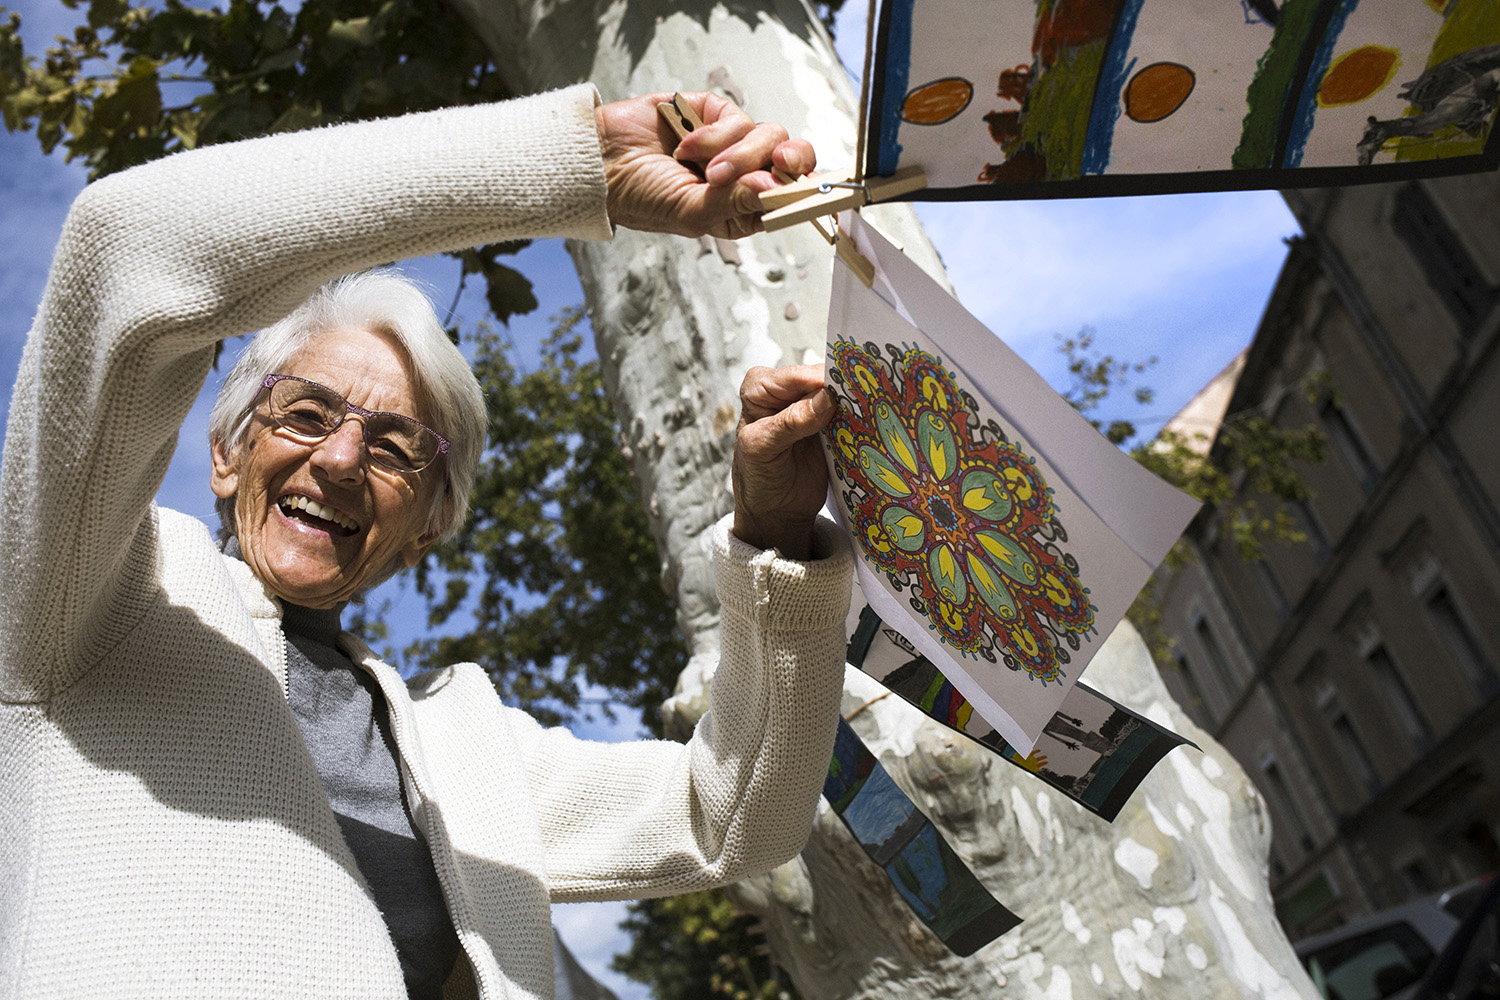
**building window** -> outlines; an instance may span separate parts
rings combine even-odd
[[[1173,662],[1186,693],[1186,700],[1182,707],[1186,713],[1206,729],[1211,729],[1216,721],[1205,699],[1193,670],[1182,652],[1178,649],[1173,656]]]
[[[1371,668],[1386,698],[1407,734],[1419,750],[1425,751],[1431,747],[1434,741],[1432,730],[1422,714],[1409,688],[1384,643],[1377,643],[1365,653],[1365,661]]]
[[[1261,559],[1252,563],[1252,570],[1256,576],[1268,600],[1280,621],[1286,621],[1290,615],[1291,607],[1283,590],[1267,560]]]
[[[1260,765],[1268,795],[1288,827],[1288,832],[1305,854],[1314,849],[1314,840],[1305,823],[1302,811],[1296,808],[1295,800],[1274,756],[1267,754],[1261,761]]]
[[[1488,285],[1473,259],[1422,184],[1410,183],[1396,194],[1392,225],[1412,253],[1431,286],[1454,318],[1463,336],[1471,335],[1488,313],[1495,299],[1495,290]]]
[[[1373,796],[1381,790],[1381,782],[1371,759],[1335,690],[1329,684],[1318,697],[1318,706],[1329,726],[1346,762],[1369,795]]]
[[[1321,408],[1322,419],[1335,448],[1359,484],[1362,491],[1368,495],[1374,492],[1381,478],[1381,470],[1364,438],[1355,427],[1346,411],[1330,399]]]
[[[1319,565],[1325,564],[1331,553],[1331,543],[1320,521],[1310,505],[1303,501],[1291,501],[1288,505],[1298,523],[1298,527],[1306,536],[1306,541]]]
[[[1341,894],[1331,875],[1325,869],[1318,872],[1277,904],[1277,915],[1284,927],[1294,931],[1301,928],[1313,919],[1326,911],[1340,898]]]
[[[1446,584],[1439,583],[1426,599],[1425,606],[1431,621],[1460,668],[1486,699],[1500,695],[1500,679],[1462,613],[1453,601]]]
[[[1225,653],[1206,617],[1199,613],[1193,627],[1195,635],[1203,652],[1211,667],[1221,679],[1231,699],[1238,694],[1239,686],[1231,670]]]

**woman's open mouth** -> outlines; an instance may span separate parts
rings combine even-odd
[[[334,535],[344,537],[358,532],[358,524],[345,514],[330,506],[297,494],[289,494],[276,501],[285,516]]]

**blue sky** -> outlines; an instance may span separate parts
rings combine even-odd
[[[1141,383],[1156,388],[1156,401],[1134,413],[1143,428],[1154,431],[1249,343],[1285,254],[1284,238],[1296,233],[1296,225],[1275,192],[1037,202],[933,204],[918,209],[963,304],[1058,386],[1065,375],[1054,337],[1092,327],[1102,350],[1128,360],[1159,359]],[[25,334],[42,292],[50,256],[68,206],[84,182],[81,168],[41,155],[34,136],[0,133],[0,389],[6,409]],[[627,1000],[645,997],[645,989],[607,971],[609,956],[626,942],[613,925],[622,913],[622,904],[556,907],[556,923],[583,963]],[[512,320],[511,335],[520,344],[534,343],[547,333],[549,315],[582,300],[582,291],[559,241],[524,250],[517,264],[534,282],[542,305],[533,315]],[[161,502],[213,522],[204,431],[208,404],[218,383],[214,376],[180,437],[177,452],[159,496]],[[29,51],[37,53],[74,15],[42,0],[20,0]],[[459,279],[455,262],[431,258],[411,265],[431,283],[440,309],[451,301]],[[420,601],[395,585],[396,619],[421,620]],[[601,738],[630,738],[634,730],[587,726],[584,734]],[[483,302],[471,291],[459,307],[471,321],[482,315]],[[863,39],[863,28],[848,15],[841,19],[841,38]]]

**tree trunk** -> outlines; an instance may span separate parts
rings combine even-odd
[[[642,489],[662,557],[662,584],[678,599],[679,621],[692,657],[689,673],[706,679],[717,657],[717,611],[705,533],[732,506],[727,474],[738,416],[738,382],[748,367],[821,360],[833,252],[809,225],[732,243],[706,238],[696,242],[620,229],[612,243],[569,242],[585,291],[608,389],[620,415],[626,451]],[[756,119],[774,119],[815,144],[823,168],[853,165],[856,100],[820,23],[800,1],[771,4],[688,2],[517,3],[453,0],[491,47],[514,92],[527,94],[591,79],[606,101],[653,90],[715,90],[732,98]],[[939,275],[942,269],[908,206],[884,210],[882,225]]]
[[[1116,997],[1143,990],[1156,996],[1314,997],[1274,919],[1264,871],[1269,833],[1264,810],[1248,780],[1222,749],[1173,751],[1113,826],[1098,821],[1017,769],[886,698],[854,718],[860,733],[1000,900],[1028,921],[969,960],[956,959],[923,929],[826,808],[802,857],[773,873],[734,888],[735,899],[764,917],[776,956],[808,998],[859,996],[997,996],[997,984],[1016,997]],[[675,595],[692,658],[666,711],[669,730],[684,735],[700,715],[718,647],[718,615],[705,533],[731,506],[728,472],[738,411],[738,382],[747,367],[822,359],[833,252],[808,225],[731,244],[619,232],[612,244],[572,243],[608,385],[663,558],[662,583]],[[856,100],[820,23],[801,0],[634,2],[450,0],[488,44],[514,92],[525,94],[592,79],[606,100],[648,91],[713,89],[814,143],[824,170],[853,164]],[[1162,689],[1139,638],[1126,625],[1089,675],[1107,693],[1180,729],[1191,726]],[[908,207],[887,205],[866,215],[942,281],[941,265]],[[852,672],[846,686],[846,712],[866,703],[882,688]]]

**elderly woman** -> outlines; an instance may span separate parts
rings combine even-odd
[[[267,138],[175,156],[91,185],[71,211],[17,379],[4,448],[0,644],[0,994],[23,996],[551,996],[550,901],[632,898],[711,886],[774,866],[801,848],[830,753],[840,683],[849,555],[815,516],[825,487],[815,436],[831,412],[816,369],[757,370],[747,377],[735,468],[737,512],[715,535],[724,652],[709,711],[689,743],[592,744],[503,706],[480,668],[460,663],[405,682],[338,624],[342,602],[421,556],[463,517],[485,426],[481,392],[422,297],[400,279],[379,271],[328,281],[391,259],[524,236],[609,237],[613,223],[680,233],[752,231],[770,165],[799,174],[813,165],[810,148],[704,94],[692,98],[707,123],[677,150],[701,175],[666,155],[652,97],[604,106],[584,87],[509,103]],[[229,374],[211,422],[212,482],[228,537],[221,546],[197,520],[153,506],[178,430],[223,338],[266,327]]]

